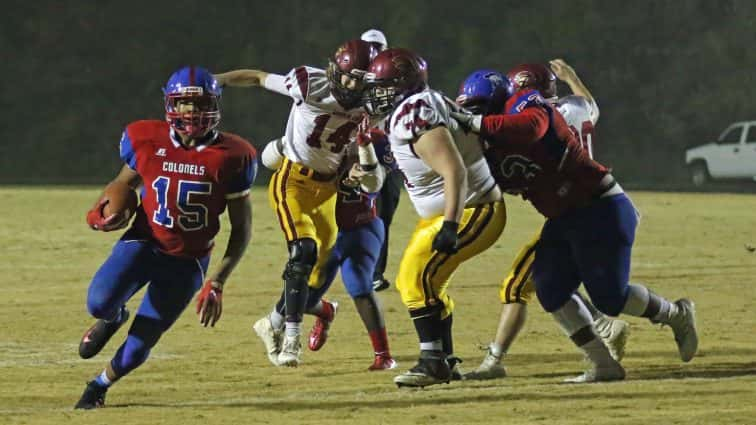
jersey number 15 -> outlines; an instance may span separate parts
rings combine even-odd
[[[212,184],[208,182],[202,182],[183,180],[178,181],[177,199],[175,204],[177,209],[179,210],[175,221],[168,206],[168,192],[171,182],[170,177],[160,176],[152,182],[151,187],[155,190],[157,201],[157,209],[154,211],[152,219],[155,223],[168,228],[173,228],[176,219],[180,228],[185,231],[194,231],[199,230],[207,226],[208,214],[207,208],[203,203],[194,201],[192,196],[211,195]]]

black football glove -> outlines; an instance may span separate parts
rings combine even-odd
[[[457,244],[458,242],[458,237],[457,232],[459,225],[458,223],[451,221],[444,221],[442,227],[435,237],[432,243],[432,248],[433,250],[447,254],[455,254],[458,250]]]

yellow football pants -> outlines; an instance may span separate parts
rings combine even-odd
[[[335,243],[338,230],[335,219],[336,187],[333,181],[316,181],[309,176],[308,169],[285,158],[283,163],[273,175],[269,184],[268,197],[270,206],[275,212],[287,243],[299,239],[310,238],[316,241],[318,248],[318,255],[316,264],[312,271],[308,285],[313,288],[320,288],[324,282],[319,277]]]
[[[431,250],[432,242],[444,222],[444,216],[420,220],[402,257],[396,282],[402,301],[410,311],[443,305],[442,320],[453,312],[454,303],[448,294],[447,289],[451,276],[460,264],[491,247],[502,233],[506,223],[506,210],[503,200],[465,209],[460,223],[458,252],[450,255]]]
[[[508,304],[513,303],[527,304],[533,299],[535,292],[535,283],[532,277],[532,269],[535,256],[536,246],[541,234],[540,228],[533,239],[522,247],[515,259],[507,276],[501,285],[499,295],[502,303]]]

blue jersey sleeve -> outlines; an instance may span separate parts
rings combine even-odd
[[[374,148],[379,161],[387,170],[389,172],[394,171],[398,169],[394,156],[390,149],[390,145],[387,137],[384,137],[381,141],[373,143]]]
[[[526,108],[531,107],[548,105],[545,100],[537,90],[531,90],[518,94],[516,101],[512,105],[507,113],[514,114],[521,112]]]
[[[249,154],[243,157],[240,166],[230,178],[227,187],[226,198],[230,199],[242,197],[248,195],[251,187],[255,180],[257,173],[257,159],[255,155]]]
[[[137,164],[137,160],[135,151],[134,151],[132,142],[128,134],[128,131],[125,130],[122,135],[119,146],[120,157],[131,169],[136,170]]]

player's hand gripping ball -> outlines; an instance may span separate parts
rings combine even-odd
[[[126,226],[135,212],[138,206],[138,198],[135,192],[127,184],[120,182],[111,182],[105,189],[102,196],[87,214],[87,223],[93,230],[108,231],[118,230]]]

